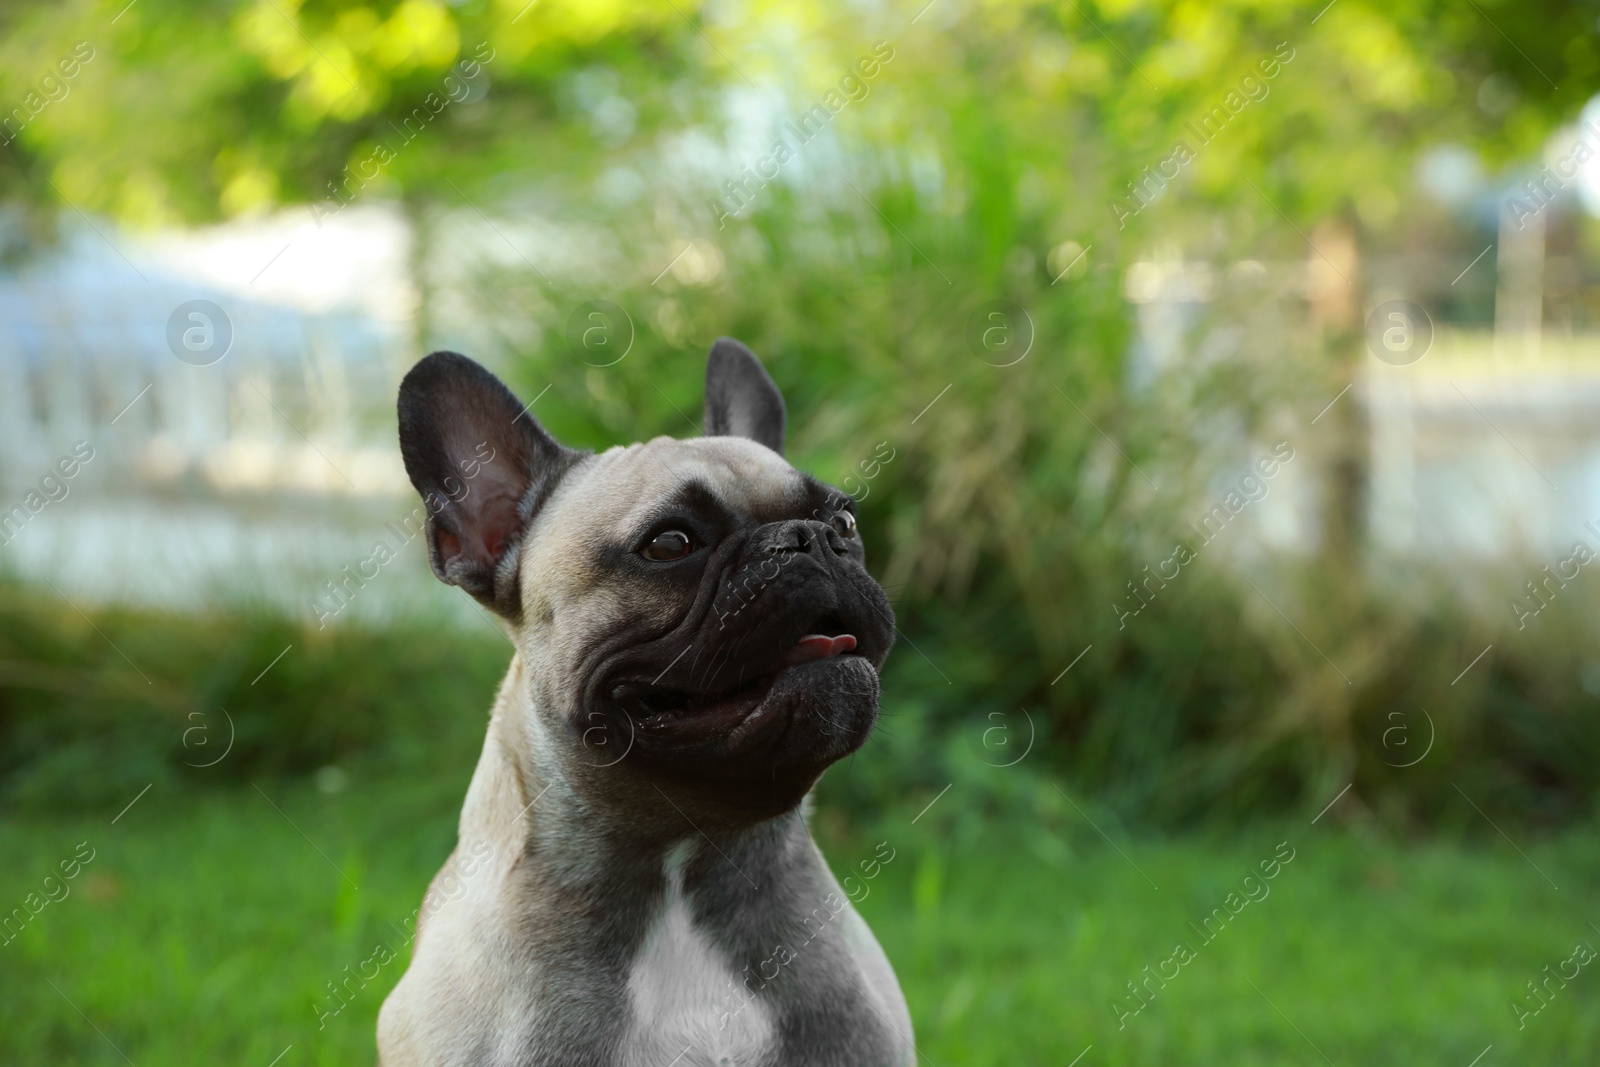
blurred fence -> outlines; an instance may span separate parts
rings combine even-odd
[[[385,317],[372,303],[403,279],[404,258],[384,277],[360,271],[362,244],[373,244],[371,214],[309,231],[301,220],[271,228],[258,240],[241,240],[237,231],[136,241],[107,229],[80,229],[57,250],[0,282],[0,527],[0,565],[85,600],[194,608],[219,598],[264,601],[299,617],[309,592],[371,549],[371,532],[399,513],[410,490],[393,443],[392,397],[412,354],[409,320]],[[344,290],[367,288],[365,302],[344,300],[318,277],[302,274],[291,252],[345,275]],[[385,580],[393,591],[424,585],[414,574]],[[354,613],[379,610],[387,598],[374,591]],[[288,280],[259,285],[268,270],[284,271]]]
[[[215,596],[264,599],[299,616],[318,587],[365,550],[410,493],[393,444],[392,396],[412,357],[419,298],[410,291],[409,227],[394,209],[369,206],[322,224],[300,214],[136,241],[91,223],[38,262],[0,281],[0,480],[12,525],[0,527],[0,558],[26,578],[45,578],[92,600],[193,606]],[[1598,302],[1569,245],[1570,216],[1555,216],[1548,242],[1543,217],[1533,236],[1505,230],[1463,272],[1445,252],[1345,265],[1365,278],[1366,308],[1400,292],[1457,324],[1427,322],[1426,358],[1385,362],[1365,352],[1346,403],[1359,406],[1368,482],[1364,523],[1380,555],[1448,563],[1547,554],[1569,545],[1600,512],[1600,338],[1582,332],[1583,308]],[[1284,263],[1143,260],[1126,270],[1122,289],[1134,326],[1130,388],[1192,363],[1229,358],[1229,323],[1200,337],[1196,331],[1228,288],[1255,283],[1290,316],[1317,315],[1328,268],[1315,257]],[[1327,499],[1324,466],[1303,463],[1287,470],[1270,498],[1251,510],[1233,552],[1314,553]],[[459,260],[468,246],[488,251],[503,231],[473,217],[432,236]],[[53,500],[39,483],[80,442],[94,453]],[[415,568],[384,582],[393,594],[422,595],[426,572]],[[354,615],[393,607],[389,594],[369,596]],[[512,358],[516,344],[503,338],[479,357]],[[452,308],[457,321],[475,322],[471,309]]]

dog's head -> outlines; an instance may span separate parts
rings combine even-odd
[[[592,797],[621,802],[661,783],[729,816],[766,817],[794,807],[828,764],[860,748],[877,719],[878,675],[895,635],[891,607],[865,568],[852,499],[791,466],[782,455],[786,411],[780,393],[754,356],[735,340],[714,344],[706,369],[705,438],[660,438],[594,455],[562,447],[495,376],[462,355],[438,352],[417,363],[399,387],[399,429],[404,464],[428,511],[429,560],[439,579],[462,587],[505,620],[525,665],[537,741]]]

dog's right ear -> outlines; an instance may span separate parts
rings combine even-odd
[[[783,456],[786,410],[781,393],[760,362],[747,347],[735,339],[724,337],[714,343],[709,353],[706,370],[704,405],[704,432],[706,436],[734,436],[752,439]]]
[[[400,384],[398,400],[399,438],[405,469],[428,509],[427,530],[430,565],[441,581],[463,587],[483,604],[512,619],[518,615],[520,600],[517,563],[523,534],[546,499],[581,453],[563,447],[550,436],[499,379],[476,362],[453,352],[434,352],[415,365]]]

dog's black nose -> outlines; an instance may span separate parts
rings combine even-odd
[[[771,556],[783,553],[795,553],[814,556],[825,562],[824,553],[827,549],[838,555],[847,554],[848,548],[844,540],[831,524],[811,519],[797,519],[772,523],[758,529],[752,538],[752,548],[761,556]]]

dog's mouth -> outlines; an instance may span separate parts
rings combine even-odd
[[[737,686],[719,690],[698,690],[662,683],[660,676],[652,682],[624,681],[612,687],[611,698],[629,715],[640,730],[659,733],[687,729],[701,735],[713,735],[737,727],[760,710],[781,675],[804,665],[843,656],[857,656],[857,638],[831,617],[818,620],[767,669]]]

